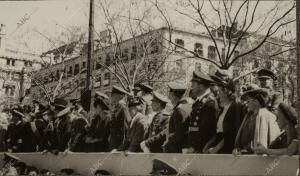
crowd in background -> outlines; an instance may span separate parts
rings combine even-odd
[[[50,152],[54,154],[73,152],[114,152],[119,151],[153,153],[185,153],[242,154],[249,154],[290,155],[297,154],[298,143],[297,136],[297,113],[292,107],[283,103],[281,94],[273,89],[274,82],[276,78],[275,74],[269,70],[263,69],[255,73],[261,85],[242,85],[243,94],[239,97],[236,96],[236,84],[226,71],[220,69],[213,75],[208,75],[199,71],[195,71],[189,88],[182,84],[173,82],[169,84],[169,95],[165,96],[154,90],[151,86],[144,84],[138,84],[133,88],[134,95],[130,94],[121,87],[113,86],[110,98],[104,92],[96,91],[92,104],[95,111],[93,117],[83,110],[79,100],[73,100],[69,102],[58,97],[48,105],[34,100],[30,106],[17,105],[11,109],[4,108],[0,116],[0,151],[5,152]]]

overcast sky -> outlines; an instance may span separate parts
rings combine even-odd
[[[88,31],[89,0],[53,0],[51,1],[0,1],[0,23],[5,24],[7,37],[7,48],[18,49],[29,52],[40,53],[54,47],[58,43],[51,43],[45,38],[48,37],[52,40],[57,39],[62,32],[68,33],[68,29],[69,29],[75,26],[80,26],[84,30]],[[172,21],[176,26],[190,30],[195,28],[190,21],[188,22],[187,18],[177,13],[174,9],[183,10],[185,9],[180,7],[175,3],[180,1],[178,0],[166,0],[163,5]],[[124,0],[109,0],[111,3],[111,8],[114,11],[118,11],[125,12],[129,5],[133,6],[133,11],[137,12],[142,11],[144,7],[134,4],[134,2],[140,2],[137,0],[132,0],[131,2]],[[103,30],[103,22],[104,24],[103,16],[96,7],[95,22],[95,29],[99,31]],[[270,7],[273,2],[269,2],[263,1],[258,8],[258,14],[263,13]],[[152,21],[158,27],[162,24],[158,16],[154,15]],[[293,26],[289,26],[289,28],[292,32],[291,36],[294,37],[296,29],[295,24]],[[209,8],[205,8],[208,15],[209,17],[211,11]],[[211,21],[215,21],[212,16]],[[291,16],[295,15],[294,11]]]

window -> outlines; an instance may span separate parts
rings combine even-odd
[[[69,68],[69,70],[67,74],[68,78],[70,75],[71,77],[73,73],[73,69],[71,65]]]
[[[12,60],[12,66],[15,66],[15,60]]]
[[[104,86],[108,86],[110,83],[110,73],[105,73],[104,78],[103,84]]]
[[[27,67],[28,66],[28,62],[26,61],[24,61],[24,66]]]
[[[81,67],[82,71],[85,67],[86,69],[86,62],[82,62],[82,69]]]
[[[203,56],[203,47],[201,43],[195,43],[194,48],[194,52],[198,54],[198,56]]]
[[[180,47],[184,47],[184,40],[181,39],[175,39],[175,44],[177,45],[175,46],[175,50],[178,51],[178,49],[180,49]],[[181,46],[179,47],[179,46]]]
[[[7,61],[6,64],[6,65],[10,65],[10,59],[5,60]]]
[[[7,87],[5,87],[5,94],[8,95],[9,93],[9,88]]]
[[[33,65],[33,63],[31,62],[29,62],[29,66],[32,67]]]
[[[135,59],[136,57],[137,50],[136,46],[132,46],[131,55],[131,59]]]
[[[58,81],[60,77],[59,76],[59,70],[57,70],[56,73],[56,78]]]
[[[11,88],[11,90],[10,95],[13,96],[14,96],[15,88],[14,84]]]
[[[74,75],[77,75],[79,73],[80,67],[79,69],[79,64],[75,64],[74,73]]]
[[[208,46],[208,58],[211,59],[215,60],[216,58],[216,48],[213,46]]]
[[[98,62],[96,62],[96,70],[101,69],[101,64]]]
[[[111,63],[111,60],[109,52],[108,54],[107,52],[106,57],[105,63],[108,67]]]
[[[125,51],[122,52],[122,58],[124,61],[128,61],[128,56],[129,50],[127,48],[123,50]]]

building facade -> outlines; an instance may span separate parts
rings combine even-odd
[[[110,92],[111,86],[119,83],[114,74],[106,68],[113,68],[114,62],[117,58],[122,60],[128,68],[127,71],[132,76],[134,72],[134,62],[142,58],[149,59],[138,74],[147,76],[152,72],[145,72],[151,67],[156,67],[160,64],[164,64],[158,69],[162,74],[155,79],[144,79],[143,82],[147,82],[157,88],[160,89],[167,86],[162,86],[171,81],[176,81],[189,84],[193,71],[198,69],[206,73],[214,73],[216,69],[214,65],[197,57],[193,54],[186,51],[192,51],[196,53],[201,57],[213,60],[218,62],[216,50],[213,42],[207,34],[199,34],[187,31],[183,31],[178,29],[173,29],[172,32],[165,28],[159,28],[159,29],[125,40],[119,43],[111,44],[105,47],[95,48],[92,61],[93,75],[93,88],[101,90],[105,92]],[[55,64],[43,69],[36,74],[36,79],[42,81],[47,88],[49,93],[53,93],[58,83],[61,73],[64,73],[61,82],[62,94],[67,94],[73,98],[80,98],[80,92],[85,88],[87,59],[86,47],[83,47],[78,55],[62,62]],[[221,37],[216,37],[217,45],[222,48],[223,43]],[[44,91],[33,91],[40,92],[43,97],[47,93]],[[36,90],[40,89],[38,85],[33,85]],[[50,51],[46,53],[54,55]],[[172,37],[169,39],[170,33]],[[167,90],[160,90],[164,92]],[[36,95],[38,98],[40,95]]]
[[[40,70],[43,64],[44,64],[39,55],[18,51],[6,48],[5,41],[6,37],[5,32],[5,26],[1,23],[0,32],[0,90],[0,95],[1,99],[0,102],[11,103],[19,101],[21,97],[24,97],[25,93],[29,91],[31,86],[31,79],[35,70]]]

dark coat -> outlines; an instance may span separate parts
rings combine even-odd
[[[54,138],[55,136],[53,148],[56,149],[61,152],[65,151],[67,149],[69,140],[70,140],[71,134],[71,125],[70,118],[68,115],[64,115],[58,119],[56,119],[54,133]]]
[[[30,123],[28,122],[23,121],[19,121],[16,123],[11,123],[8,127],[6,139],[8,151],[15,152],[34,152],[35,150],[35,148],[33,144],[33,139],[32,141],[33,134],[31,130]]]
[[[187,120],[192,110],[192,104],[190,104],[186,101],[182,101],[184,102],[179,102],[175,107],[173,112],[169,120],[169,125],[167,139],[165,145],[164,143],[164,148],[165,152],[170,153],[181,153],[183,145],[187,143],[186,138],[187,140],[188,126],[188,120]]]
[[[124,119],[131,119],[130,118],[129,112],[127,106],[123,104],[119,104],[115,109],[115,112],[112,113],[112,117],[109,124],[110,131],[110,135],[109,146],[110,150],[119,148],[122,144],[124,133]],[[127,120],[129,121],[131,120]]]
[[[188,143],[188,147],[192,147],[196,153],[201,153],[205,145],[216,133],[217,116],[218,112],[218,107],[217,102],[213,96],[212,94],[208,94],[200,100],[196,100],[192,107],[192,112],[190,117],[189,118],[189,124]]]
[[[102,141],[93,143],[86,145],[89,145],[89,151],[87,152],[108,152],[109,148],[108,138],[110,133],[109,122],[108,120],[102,120],[100,116],[101,115],[97,115],[92,119],[90,128],[88,130],[87,138],[88,137],[95,139],[99,139]]]
[[[127,150],[130,152],[142,152],[141,147],[140,149],[140,144],[145,138],[145,134],[147,129],[147,125],[146,116],[140,113],[137,113],[132,119],[128,128],[129,129],[125,129],[126,133],[125,137],[124,138],[122,146],[120,149],[123,150]]]
[[[233,102],[228,109],[228,110],[224,118],[223,125],[223,131],[224,145],[222,149],[217,153],[220,153],[231,154],[233,150],[236,136],[237,136],[238,131],[245,115],[246,114],[245,109],[242,104],[237,102]]]
[[[145,142],[146,146],[150,149],[151,152],[156,153],[162,153],[163,151],[162,146],[166,138],[165,132],[163,133],[161,132],[168,128],[168,126],[169,116],[161,114],[163,113],[161,112],[160,112],[155,115],[150,123],[150,124],[145,137],[146,138]]]

